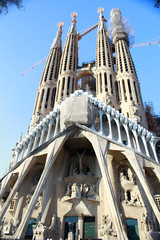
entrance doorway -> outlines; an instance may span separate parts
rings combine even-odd
[[[138,223],[137,219],[126,219],[127,227],[127,231],[128,239],[131,240],[140,240],[139,236],[138,227]]]
[[[83,236],[86,240],[87,238],[91,239],[95,239],[96,237],[95,221],[95,217],[84,217],[83,232]]]
[[[65,236],[64,238],[65,240],[69,238],[70,235],[70,239],[77,240],[78,240],[78,217],[65,217]]]
[[[37,221],[36,219],[30,219],[26,233],[25,238],[25,240],[28,240],[33,238],[33,229],[36,225]]]

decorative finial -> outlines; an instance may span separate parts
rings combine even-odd
[[[64,23],[63,22],[59,22],[57,25],[59,29],[58,32],[58,34],[62,35],[62,28],[64,25]]]
[[[62,22],[60,22],[57,24],[58,28],[62,28],[64,25],[64,23]]]
[[[78,21],[76,21],[77,14],[78,16],[77,12],[73,12],[72,14],[71,12],[71,17],[73,18],[72,20],[72,24],[73,22],[74,24]]]
[[[99,7],[97,11],[98,13],[102,14],[104,12],[104,8],[100,7]]]
[[[101,19],[106,22],[106,20],[103,15],[104,9],[103,7],[99,7],[97,11],[100,15],[99,17],[100,21]]]

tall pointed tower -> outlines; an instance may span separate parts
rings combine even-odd
[[[117,74],[116,79],[116,87],[117,101],[119,102],[121,111],[124,115],[131,119],[132,119],[146,127],[147,127],[147,124],[141,96],[140,88],[133,60],[132,59],[129,48],[129,42],[128,35],[126,31],[122,22],[122,17],[121,13],[119,9],[112,9],[111,14],[111,20],[113,25],[112,30],[112,40],[115,47],[116,59],[116,70]]]
[[[96,67],[93,62],[86,65],[78,66],[78,39],[76,27],[76,13],[72,14],[73,19],[67,37],[61,60],[61,32],[62,22],[52,47],[42,77],[38,92],[35,110],[32,120],[32,128],[28,134],[17,143],[8,171],[0,181],[1,185],[0,194],[0,238],[5,239],[70,240],[95,239],[106,240],[142,240],[151,239],[156,240],[160,239],[159,227],[160,223],[160,165],[156,150],[160,140],[140,124],[140,120],[145,126],[145,119],[137,76],[129,50],[128,36],[121,21],[121,14],[119,9],[112,9],[111,18],[113,25],[112,35],[113,45],[109,41],[102,8],[99,8],[100,19],[98,24],[96,59]],[[93,89],[89,87],[84,90],[75,90],[76,79],[81,79],[84,86],[90,82],[88,76],[92,78]],[[112,47],[116,48],[116,75],[114,69]],[[53,109],[55,90],[55,85],[58,77],[55,105]],[[91,94],[95,89],[95,80],[97,88],[97,96]],[[142,119],[137,118],[140,111]],[[85,35],[97,25],[85,32]]]
[[[109,104],[113,107],[118,108],[116,99],[115,94],[115,79],[114,64],[112,48],[108,35],[106,25],[106,20],[103,15],[104,9],[99,7],[98,12],[99,14],[100,12],[99,20],[97,36],[96,57],[96,62],[97,78],[96,82],[97,94],[97,98],[101,100],[105,103]]]
[[[74,11],[71,15],[73,19],[72,20],[71,26],[68,32],[67,38],[65,44],[61,60],[60,67],[59,75],[58,79],[57,88],[56,99],[55,106],[62,100],[63,100],[72,93],[73,93],[75,89],[76,75],[76,71],[78,64],[78,37],[76,27],[76,21],[77,13],[75,12]]]
[[[50,113],[51,110],[53,110],[55,99],[57,82],[61,57],[62,51],[62,43],[61,38],[62,32],[63,22],[61,22],[57,24],[59,28],[57,32],[57,35],[52,44],[50,50],[48,58],[44,68],[39,87],[37,93],[36,101],[32,118],[31,123],[31,129],[43,119],[46,115]]]

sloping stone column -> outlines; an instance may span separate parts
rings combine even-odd
[[[4,204],[0,213],[0,221],[2,221],[3,217],[9,206],[15,194],[20,186],[26,175],[29,171],[34,161],[32,161],[33,159],[33,157],[31,157],[28,159],[29,160],[24,162],[23,171],[22,169],[21,174],[18,179],[10,193],[5,203]]]
[[[127,240],[128,238],[126,234],[125,230],[123,226],[120,214],[113,189],[110,178],[108,170],[107,155],[108,145],[108,141],[101,138],[91,133],[87,132],[83,132],[83,133],[91,143],[95,152],[100,168],[102,175],[106,192],[107,193],[108,201],[111,211],[113,221],[114,219],[114,224],[116,229],[117,237],[118,240]]]
[[[151,193],[146,179],[143,172],[143,168],[140,159],[138,159],[138,157],[133,151],[127,150],[126,151],[122,153],[127,157],[128,160],[135,172],[139,180],[148,200],[158,221],[160,225],[160,213],[154,200]]]
[[[66,135],[61,136],[55,140],[52,144],[51,149],[52,149],[50,153],[47,157],[46,164],[45,166],[42,174],[31,200],[27,210],[24,215],[22,220],[18,228],[14,237],[16,239],[24,239],[28,224],[33,211],[37,202],[38,198],[40,194],[43,190],[45,186],[48,176],[57,156],[61,150],[64,144],[64,143],[68,136],[68,134],[64,134]],[[72,133],[72,132],[73,131],[69,132]]]

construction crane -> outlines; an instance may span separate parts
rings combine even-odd
[[[157,41],[151,42],[150,42],[138,44],[132,46],[129,48],[134,48],[139,47],[152,45],[157,44],[159,44],[160,47],[160,40]]]
[[[96,24],[90,28],[86,30],[86,31],[81,34],[78,33],[78,41],[82,39],[82,37],[83,37],[88,34],[88,33],[92,31],[98,27],[98,23]],[[36,63],[31,67],[25,71],[21,74],[23,76],[28,72],[36,67],[42,63],[47,59],[47,56],[45,57]]]
[[[79,42],[82,38],[83,37],[98,27],[98,23],[88,29],[84,32],[81,34],[78,33],[78,40]],[[130,47],[130,48],[134,48],[139,47],[152,45],[157,44],[159,44],[160,47],[160,40],[157,41],[144,43],[143,43],[131,46]],[[47,56],[45,57],[36,63],[31,67],[25,71],[21,74],[23,76],[31,70],[32,70],[39,65],[45,61],[46,61],[47,57]]]

